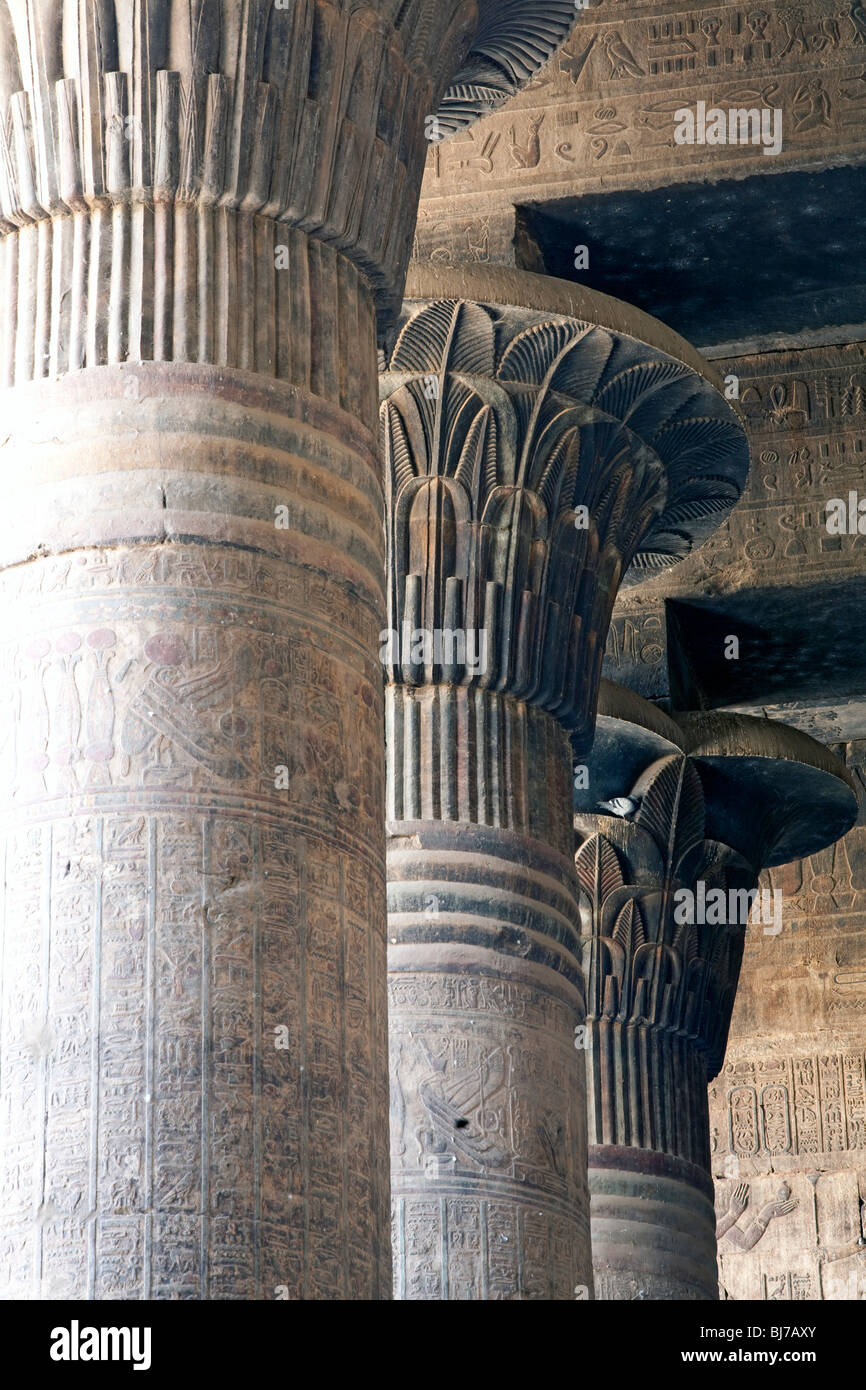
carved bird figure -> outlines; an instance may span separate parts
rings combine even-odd
[[[611,77],[615,78],[624,76],[641,77],[645,75],[636,60],[634,55],[622,37],[617,32],[608,32],[601,40],[611,66]]]
[[[539,132],[544,119],[544,113],[539,116],[531,119],[529,123],[529,134],[526,144],[522,146],[516,142],[515,127],[511,127],[511,141],[510,148],[512,156],[517,167],[526,169],[535,167],[539,164],[541,154]]]

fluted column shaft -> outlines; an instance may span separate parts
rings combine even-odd
[[[485,297],[482,274],[477,295],[410,302],[380,385],[387,504],[389,628],[383,634],[386,689],[389,975],[393,1223],[395,1296],[406,1299],[568,1299],[592,1297],[586,1156],[583,977],[578,957],[579,894],[569,858],[573,781],[570,736],[585,750],[591,740],[605,634],[618,585],[678,489],[674,438],[689,418],[682,405],[721,415],[707,383],[627,334],[541,308],[533,297],[564,295],[534,276],[508,285],[532,303]],[[699,517],[701,461],[691,458],[687,478]],[[665,429],[668,409],[680,415],[673,436]],[[735,495],[738,458],[726,486]]]
[[[429,132],[425,127],[479,34],[513,56],[501,69],[503,94],[526,80],[575,19],[565,2],[525,48],[521,17],[458,0],[332,0],[0,0],[0,448],[6,486],[0,570],[2,666],[13,673],[4,725],[2,810],[6,839],[0,1090],[0,1277],[8,1297],[136,1298],[388,1298],[383,706],[377,644],[385,613],[381,470],[376,445],[376,314],[399,303]],[[455,93],[446,129],[478,114]]]
[[[388,877],[393,1236],[395,1252],[395,1297],[407,1299],[572,1298],[591,1289],[586,1171],[584,1070],[574,1047],[575,1028],[583,1021],[583,983],[576,955],[576,885],[563,833],[570,794],[568,738],[553,718],[509,697],[445,686],[413,692],[389,686],[389,788],[417,790],[417,802],[402,798],[403,819],[389,820]]]
[[[722,1066],[750,912],[753,929],[778,935],[784,927],[781,901],[757,887],[761,866],[794,855],[802,845],[833,839],[857,811],[845,770],[820,744],[782,725],[735,715],[678,715],[675,721],[629,692],[604,682],[596,743],[588,765],[588,787],[576,793],[577,867],[580,884],[587,993],[588,1151],[594,1272],[597,1298],[619,1300],[717,1300],[718,1294],[714,1197],[710,1166],[709,1083]],[[604,815],[585,814],[592,805],[604,807]]]

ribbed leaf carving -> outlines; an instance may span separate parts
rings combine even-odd
[[[686,757],[674,755],[661,760],[645,772],[636,785],[635,791],[642,798],[635,820],[637,825],[651,835],[662,852],[668,877],[675,874],[680,861],[690,849],[704,839],[705,815],[703,793],[699,776],[692,762]]]
[[[686,381],[694,388],[693,375],[684,365],[668,360],[658,360],[650,362],[634,364],[614,376],[598,394],[598,404],[617,418],[626,423],[637,406],[644,403],[647,397],[674,382]]]
[[[713,513],[717,502],[700,507],[701,469],[690,463],[683,480],[683,525],[663,529],[664,509],[676,506],[680,493],[671,485],[674,463],[666,469],[650,445],[626,426],[623,419],[640,410],[648,431],[657,433],[670,418],[682,425],[683,403],[694,397],[702,425],[715,408],[716,392],[690,368],[629,338],[575,319],[452,299],[410,305],[382,379],[384,450],[389,469],[389,584],[397,596],[390,606],[397,613],[408,560],[399,494],[418,476],[452,477],[466,499],[469,530],[452,574],[439,570],[442,554],[431,554],[417,576],[422,588],[462,595],[455,621],[469,627],[469,615],[496,614],[497,630],[489,646],[494,667],[483,676],[464,670],[459,678],[513,693],[555,714],[569,728],[588,732],[613,599],[627,569],[677,559],[692,547],[689,517]],[[714,467],[714,497],[738,493],[745,471],[745,441],[734,447],[726,434],[729,473]],[[413,453],[411,472],[407,467],[406,447]]]
[[[581,816],[578,822],[582,838],[575,856],[577,879],[590,907],[592,950],[583,952],[587,977],[587,1007],[590,1020],[607,1017],[603,1002],[611,997],[606,977],[614,977],[619,1021],[650,1025],[691,1039],[701,1051],[707,1075],[715,1074],[723,1059],[718,1043],[726,1037],[744,940],[743,926],[677,920],[675,893],[684,888],[695,894],[699,878],[706,888],[740,888],[752,884],[749,867],[735,850],[704,837],[704,806],[699,775],[690,757],[673,754],[650,765],[631,791],[640,804],[626,822],[616,821],[616,846],[602,830],[610,818],[599,819],[597,831],[590,830],[596,818]]]
[[[585,840],[576,854],[575,861],[579,883],[592,905],[594,915],[599,921],[602,903],[609,894],[625,882],[616,850],[602,834],[596,834]]]
[[[585,326],[576,321],[560,320],[534,325],[516,337],[506,348],[499,366],[498,375],[500,380],[519,382],[540,387],[550,371],[567,348],[577,341],[585,330]]]
[[[620,910],[615,921],[613,932],[613,939],[623,947],[629,957],[633,956],[637,949],[646,942],[646,932],[642,914],[639,905],[634,899],[630,899]]]

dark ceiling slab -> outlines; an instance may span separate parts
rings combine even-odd
[[[673,185],[646,191],[612,192],[522,208],[526,228],[539,247],[548,273],[630,301],[668,324],[699,347],[782,333],[792,335],[866,321],[866,272],[862,251],[863,219],[866,214],[866,165],[829,170],[774,174],[763,167],[760,175],[741,180]],[[589,248],[589,270],[574,270],[575,246]]]
[[[666,601],[669,688],[672,707],[682,709],[764,706],[780,701],[837,700],[842,703],[866,690],[866,645],[863,640],[863,577],[854,575],[850,581],[792,589],[784,587],[751,590],[733,596]],[[739,658],[725,659],[726,642],[731,635],[739,639]]]

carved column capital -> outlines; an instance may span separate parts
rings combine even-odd
[[[610,612],[618,589],[678,560],[715,527],[740,494],[748,468],[748,449],[741,425],[694,352],[661,324],[602,295],[575,296],[573,287],[531,275],[426,271],[413,269],[409,303],[380,384],[389,512],[389,621],[395,639],[383,653],[391,682],[413,686],[447,682],[507,693],[553,714],[565,727],[589,738]],[[414,644],[412,633],[466,633],[466,650]],[[446,294],[427,303],[425,291]]]
[[[580,11],[573,0],[479,0],[478,26],[466,56],[450,82],[439,107],[440,124],[450,132],[459,130],[502,105],[530,82],[538,70],[570,35]]]
[[[602,681],[595,744],[586,765],[588,786],[575,794],[584,966],[587,978],[587,1052],[590,1167],[596,1271],[601,1297],[629,1298],[618,1251],[634,1197],[649,1194],[666,1205],[664,1219],[637,1226],[629,1269],[653,1298],[715,1297],[715,1236],[711,1196],[707,1086],[723,1063],[750,909],[755,929],[776,935],[785,928],[780,904],[763,892],[753,909],[760,870],[809,855],[844,835],[856,819],[857,799],[848,770],[828,750],[797,730],[764,719],[718,712],[669,716],[631,692]],[[670,1228],[690,1231],[679,1247],[670,1245]]]
[[[411,242],[429,132],[426,122],[440,108],[440,134],[447,134],[513,94],[565,39],[576,17],[571,0],[502,4],[497,0],[379,0],[374,4],[343,0],[0,0],[0,232],[121,203],[213,206],[302,229],[344,253],[368,278],[381,304],[392,306],[401,286]]]
[[[413,267],[408,302],[379,382],[386,471],[389,627],[381,651],[386,670],[392,1174],[396,1287],[398,1298],[568,1298],[592,1293],[585,1158],[584,1054],[574,1044],[585,1027],[577,883],[574,876],[570,736],[589,742],[609,614],[623,578],[637,579],[686,552],[738,497],[748,466],[744,434],[697,355],[663,326],[611,299],[532,274],[452,272]]]
[[[671,717],[624,688],[604,679],[601,683],[595,744],[586,765],[588,788],[575,791],[576,863],[584,897],[584,924],[589,980],[588,1015],[666,1028],[692,1039],[704,1056],[709,1080],[722,1065],[748,914],[722,912],[721,897],[707,903],[710,892],[754,888],[762,869],[811,855],[845,835],[856,817],[857,796],[847,768],[826,748],[802,732],[771,720],[723,712],[685,713]],[[702,883],[703,920],[690,919],[681,890],[691,891]]]

